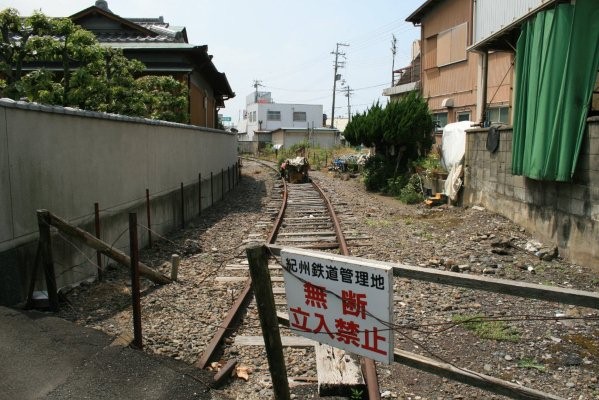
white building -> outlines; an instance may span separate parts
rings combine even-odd
[[[258,131],[265,132],[270,132],[280,128],[321,128],[323,125],[323,105],[317,105],[301,104],[273,103],[270,92],[255,92],[247,96],[246,101],[246,109],[238,125],[241,141],[255,141],[254,132]]]

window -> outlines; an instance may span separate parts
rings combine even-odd
[[[271,110],[267,111],[267,121],[281,121],[281,112],[279,111],[269,111]]]
[[[442,130],[445,125],[447,124],[448,119],[448,115],[447,111],[442,113],[436,113],[432,115],[432,118],[435,125],[435,130]]]
[[[305,122],[307,119],[306,112],[295,112],[294,110],[293,115],[293,121],[296,122]]]
[[[437,67],[437,37],[436,35],[426,39],[426,44],[423,62],[423,66],[424,70],[432,68]]]
[[[470,112],[458,112],[457,115],[457,120],[458,122],[463,121],[470,121]]]
[[[498,107],[488,108],[486,118],[489,123],[500,123],[509,124],[509,107],[505,106],[501,106],[503,107]]]
[[[438,33],[436,41],[436,66],[442,66],[465,60],[467,59],[467,51],[466,53],[468,27],[467,23],[463,23],[445,31]]]

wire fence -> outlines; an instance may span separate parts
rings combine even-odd
[[[464,326],[474,322],[503,322],[529,324],[553,321],[580,321],[586,323],[591,323],[599,321],[599,315],[572,316],[560,315],[549,316],[538,314],[508,314],[484,316],[478,316],[457,321],[433,322],[402,322],[398,323],[382,320],[367,309],[366,314],[375,319],[401,338],[417,346],[433,358],[451,366],[460,371],[472,374],[473,372],[457,365],[449,359],[427,345],[427,340],[430,336],[445,333],[457,327]],[[193,283],[197,286],[205,284],[208,280],[218,277],[226,263],[244,258],[245,254],[245,244],[241,244],[220,250],[219,256],[212,254],[200,254],[207,267],[201,279]],[[91,267],[105,272],[106,267],[97,264],[90,252],[86,252],[80,245],[59,231],[56,236],[62,240],[64,244],[73,249],[85,261],[69,266],[55,260],[61,267],[61,272],[54,278],[59,278],[63,275],[71,272],[83,275]],[[217,329],[236,330],[231,328],[199,318],[197,314],[178,306],[172,300],[173,293],[163,293],[158,290],[152,291],[152,295],[159,299],[165,300],[161,303],[187,320]],[[137,227],[148,235],[152,235],[172,250],[185,255],[188,249],[180,241],[172,240],[159,231],[138,222]],[[309,283],[301,276],[293,272],[273,254],[271,254],[279,266],[291,276],[303,283]],[[128,246],[120,246],[116,245],[129,230],[128,226],[119,230],[118,234],[112,241],[110,248],[128,249]],[[257,321],[244,323],[247,328],[259,329],[261,324]],[[327,294],[344,301],[337,293],[327,290]],[[328,333],[335,335],[345,333],[341,330],[335,330]],[[413,333],[425,334],[425,338],[414,338]],[[487,379],[484,374],[473,373],[481,379]],[[290,331],[300,333],[301,330],[290,326]],[[126,289],[130,294],[131,288]],[[229,256],[223,257],[223,253]]]

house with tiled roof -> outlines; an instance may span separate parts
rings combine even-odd
[[[91,31],[102,45],[121,49],[126,57],[144,62],[146,74],[170,75],[187,85],[189,92],[189,112],[191,124],[213,128],[217,127],[219,109],[225,107],[225,101],[235,96],[225,74],[218,71],[212,60],[212,55],[208,54],[208,46],[189,43],[185,27],[170,25],[162,16],[155,18],[126,18],[116,15],[109,9],[106,0],[97,0],[94,5],[70,16],[71,20],[85,29]]]

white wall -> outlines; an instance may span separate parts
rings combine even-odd
[[[151,199],[157,199],[152,222],[158,232],[164,232],[178,225],[181,213],[175,197],[179,196],[181,181],[186,188],[187,218],[198,213],[198,176],[202,174],[203,208],[210,206],[212,197],[217,200],[221,198],[223,182],[221,174],[227,179],[223,189],[229,189],[230,171],[237,161],[237,143],[235,135],[221,131],[180,124],[169,123],[54,107],[34,105],[2,99],[0,103],[0,256],[7,251],[36,240],[38,232],[36,210],[44,208],[77,225],[89,223],[93,218],[94,203],[98,202],[103,211],[101,215],[111,218],[138,208],[145,215],[145,189],[149,188]],[[209,193],[211,171],[214,179],[214,194]],[[175,193],[172,199],[167,199],[170,193]]]
[[[245,128],[244,132],[247,132],[249,140],[253,140],[253,132],[260,129],[258,121],[263,121],[261,126],[262,130],[271,131],[280,128],[305,128],[314,126],[314,128],[322,127],[323,105],[317,105],[297,104],[277,103],[254,103],[247,106],[247,118],[245,121]],[[267,121],[267,111],[281,111],[281,121]],[[298,112],[306,112],[306,121],[298,122],[293,120],[293,111]],[[250,113],[256,110],[256,122],[250,122]]]

